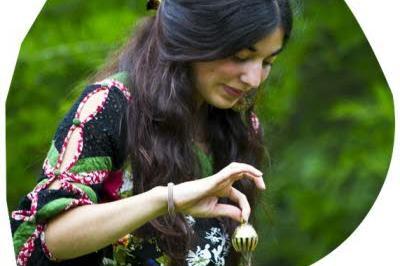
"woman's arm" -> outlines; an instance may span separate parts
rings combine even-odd
[[[135,196],[109,203],[81,206],[60,215],[50,221],[45,232],[47,247],[56,259],[70,259],[96,251],[114,242],[125,235],[133,231],[150,220],[167,213],[167,187],[159,186],[149,191]],[[242,178],[250,178],[260,190],[266,188],[260,171],[249,165],[241,163],[232,163],[214,175],[193,181],[184,182],[173,187],[174,203],[178,212],[192,215],[196,217],[207,217],[226,216],[239,221],[243,219],[248,220],[251,210],[245,195],[231,186],[233,183]],[[232,205],[218,203],[218,197],[226,197],[237,203],[239,207]]]
[[[167,188],[159,186],[152,189],[144,193],[120,200],[107,203],[81,206],[61,214],[53,219],[49,222],[45,231],[46,244],[53,256],[59,260],[69,259],[81,256],[98,250],[110,244],[115,242],[120,238],[138,228],[147,222],[167,212]]]

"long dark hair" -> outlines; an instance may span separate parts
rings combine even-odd
[[[244,162],[262,168],[265,152],[261,135],[251,125],[251,114],[253,107],[244,113],[238,113],[231,109],[222,110],[209,105],[198,111],[194,97],[195,90],[191,70],[191,62],[219,59],[227,57],[246,47],[250,46],[280,27],[284,30],[284,44],[289,37],[292,25],[292,16],[288,0],[196,0],[163,0],[155,16],[146,18],[135,32],[133,36],[121,51],[116,60],[108,65],[101,75],[106,75],[120,71],[127,71],[129,75],[129,86],[132,96],[132,101],[128,108],[127,121],[127,152],[134,178],[134,193],[141,193],[154,187],[172,182],[176,184],[202,177],[202,170],[194,148],[195,112],[203,112],[207,134],[204,137],[209,146],[215,173],[233,161]],[[191,234],[187,223],[182,215],[178,215],[175,224],[171,227],[166,217],[160,217],[144,225],[134,233],[140,236],[156,236],[160,240],[160,244],[171,260],[171,265],[182,265],[191,243]],[[255,209],[257,194],[254,184],[248,180],[244,179],[234,184],[236,188],[245,193],[253,210]],[[236,221],[226,218],[218,218],[225,229],[231,234],[237,225]],[[240,255],[232,250],[226,265],[239,265]]]

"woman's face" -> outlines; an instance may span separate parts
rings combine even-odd
[[[192,63],[193,70],[197,92],[197,96],[200,104],[204,102],[221,109],[226,109],[230,108],[242,97],[251,90],[258,88],[261,83],[266,80],[271,70],[271,66],[277,55],[281,51],[284,33],[281,28],[277,28],[272,34],[270,34],[252,46],[239,51],[233,56],[227,58],[211,61]]]

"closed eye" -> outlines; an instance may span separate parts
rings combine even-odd
[[[241,63],[245,62],[249,59],[245,57],[241,57],[236,55],[234,56],[232,56],[233,61]]]
[[[235,56],[232,56],[232,60],[235,62],[239,63],[243,63],[251,59],[252,58],[246,57],[242,57],[237,55],[233,55]],[[272,67],[275,56],[271,61],[270,57],[269,59],[262,62],[262,66],[263,68]]]
[[[271,67],[273,63],[274,62],[264,61],[263,64],[263,68],[265,68],[269,66]]]

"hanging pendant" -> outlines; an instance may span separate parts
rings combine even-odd
[[[252,254],[255,250],[256,247],[258,243],[258,237],[257,233],[253,227],[253,226],[248,223],[243,223],[237,227],[234,232],[232,238],[232,245],[235,250],[235,251],[239,252],[243,254],[244,261],[244,265],[247,266],[251,266],[251,262]]]

